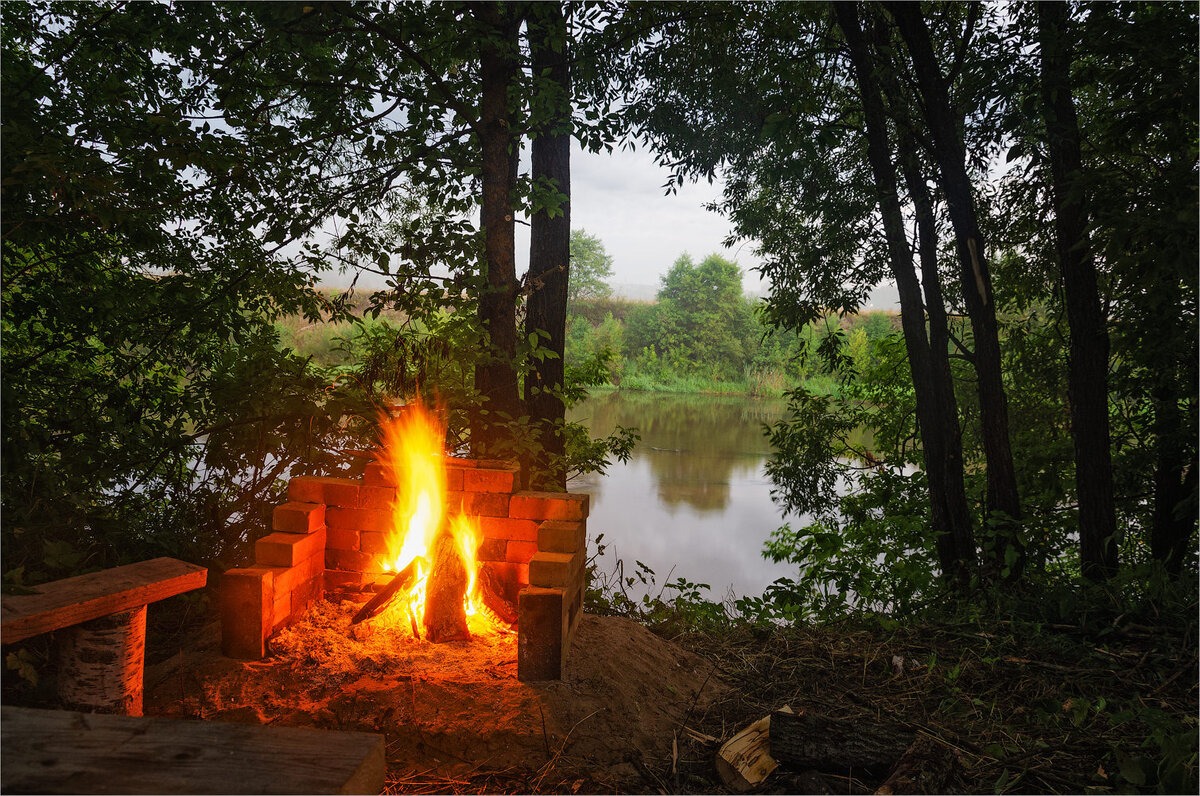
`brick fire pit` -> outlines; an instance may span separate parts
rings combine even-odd
[[[305,610],[328,589],[360,586],[384,578],[383,559],[393,522],[391,508],[397,489],[382,464],[367,464],[363,479],[301,476],[289,481],[288,502],[273,509],[273,533],[255,543],[256,566],[226,571],[221,583],[222,650],[226,656],[244,659],[262,659],[271,636],[299,619]],[[477,517],[482,537],[476,556],[517,601],[517,678],[524,681],[562,679],[568,648],[580,621],[585,583],[587,495],[514,490],[518,469],[504,462],[447,458],[447,510]]]

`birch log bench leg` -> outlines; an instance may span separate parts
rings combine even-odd
[[[59,696],[65,707],[91,712],[119,713],[140,717],[142,707],[146,611],[149,603],[205,586],[207,573],[205,568],[164,557],[39,585],[35,594],[7,595],[0,599],[0,642],[7,644],[59,629]]]

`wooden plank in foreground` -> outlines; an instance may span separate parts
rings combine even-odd
[[[0,603],[0,639],[7,644],[47,632],[134,608],[204,586],[208,577],[205,568],[167,557],[163,557],[39,585],[35,594],[4,596]]]
[[[0,788],[4,793],[161,794],[240,794],[379,793],[384,786],[385,744],[383,735],[368,733],[39,710],[6,706],[0,708]]]

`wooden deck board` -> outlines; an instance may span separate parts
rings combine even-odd
[[[385,743],[383,735],[368,733],[54,711],[3,706],[0,710],[0,787],[4,793],[146,793],[179,794],[380,793],[385,779]]]
[[[207,578],[207,569],[170,558],[163,557],[39,585],[36,594],[3,596],[0,600],[0,639],[7,644],[47,632],[134,608],[184,592],[205,586]]]

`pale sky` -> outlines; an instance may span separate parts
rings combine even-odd
[[[687,252],[698,261],[714,251],[737,263],[745,273],[743,281],[747,290],[758,290],[761,284],[757,274],[749,271],[759,263],[751,243],[743,243],[726,250],[721,243],[731,230],[730,224],[719,214],[707,211],[704,205],[720,198],[721,184],[685,183],[675,194],[665,195],[663,187],[670,173],[656,164],[647,150],[627,151],[617,150],[610,154],[593,154],[584,152],[575,147],[572,153],[572,225],[600,238],[614,261],[612,282],[656,285],[680,254]]]
[[[662,186],[668,179],[668,170],[657,166],[647,150],[616,150],[612,153],[594,154],[582,151],[573,143],[571,166],[571,225],[599,238],[613,259],[613,284],[655,286],[679,256],[686,251],[697,261],[716,251],[742,268],[745,291],[765,294],[769,287],[752,269],[760,263],[752,242],[742,242],[728,250],[722,244],[732,227],[720,214],[706,210],[705,205],[721,197],[721,183],[686,183],[673,194],[666,195]],[[530,228],[519,223],[516,228],[517,267],[519,275],[527,269]],[[875,307],[888,307],[894,302],[894,288],[887,287],[871,298]],[[360,288],[382,288],[384,279],[365,274],[358,280]],[[326,275],[326,281],[336,284],[348,283],[349,278]]]

